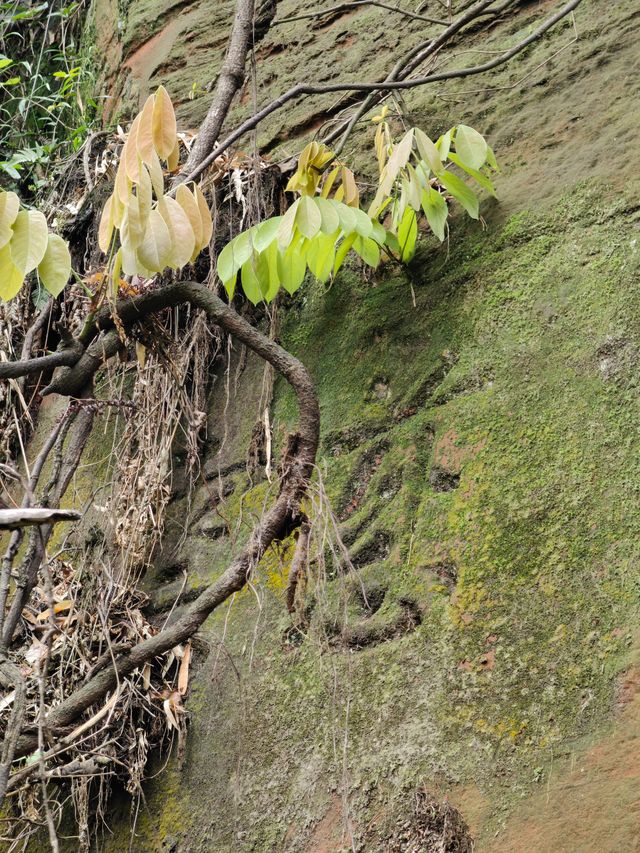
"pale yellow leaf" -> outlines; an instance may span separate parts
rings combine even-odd
[[[138,363],[141,369],[143,369],[145,364],[146,354],[146,348],[144,344],[139,341],[136,341],[135,344],[136,355]]]
[[[191,655],[191,647],[188,642],[184,649],[184,650],[179,669],[177,685],[179,694],[184,696],[187,691],[189,679],[189,670]]]
[[[172,242],[166,223],[158,210],[154,209],[150,213],[144,238],[137,251],[138,257],[143,267],[152,272],[160,272],[168,266],[171,261]]]
[[[47,291],[55,297],[63,290],[67,283],[71,272],[71,258],[67,243],[55,233],[48,236],[48,244],[43,258],[38,266],[39,277]]]
[[[98,231],[98,244],[102,252],[106,254],[108,252],[114,227],[112,212],[113,210],[113,196],[110,196],[105,203],[102,213]]]
[[[140,166],[141,162],[137,146],[137,136],[140,119],[140,115],[137,115],[133,122],[120,158],[124,161],[124,166],[127,177],[134,183],[138,182],[140,178]]]
[[[173,268],[178,269],[188,263],[195,250],[195,235],[186,213],[177,201],[170,197],[163,197],[158,204],[158,209],[168,228],[171,240],[171,255],[167,265]]]
[[[0,192],[0,248],[7,244],[11,238],[13,232],[11,228],[18,214],[20,207],[19,197],[14,192]]]
[[[202,223],[203,231],[202,235],[201,248],[204,248],[209,245],[213,232],[213,224],[209,207],[199,185],[196,184],[194,191],[200,213]]]
[[[131,190],[131,182],[128,178],[126,172],[123,159],[121,158],[116,175],[115,182],[115,188],[114,193],[120,201],[122,205],[127,206]]]
[[[176,191],[176,200],[180,205],[188,218],[194,234],[195,242],[194,253],[191,260],[200,252],[203,244],[203,234],[204,230],[199,208],[198,203],[195,197],[184,184],[180,184]]]
[[[153,155],[155,152],[153,144],[153,118],[154,96],[150,95],[147,99],[143,108],[140,114],[140,119],[137,130],[137,150],[144,164],[150,165]]]
[[[7,244],[0,249],[0,300],[9,301],[19,292],[24,280],[24,274],[15,264],[12,258],[10,244]]]
[[[46,219],[41,212],[33,210],[23,210],[18,213],[13,226],[13,234],[9,244],[11,248],[11,256],[15,265],[26,275],[38,266],[46,251],[48,240],[48,231]]]
[[[164,178],[162,168],[158,156],[154,149],[149,164],[149,172],[152,185],[157,198],[159,199],[164,194]]]
[[[140,215],[146,220],[150,212],[152,205],[153,194],[151,180],[146,166],[142,165],[140,172],[140,179],[136,192],[139,202]]]
[[[142,215],[138,197],[132,195],[124,216],[121,228],[121,240],[135,249],[139,247],[142,242],[145,235],[149,214],[146,217]]]
[[[173,150],[169,156],[167,160],[167,168],[169,172],[174,172],[178,169],[180,160],[179,141],[176,137],[175,145]]]
[[[177,130],[175,114],[171,100],[165,88],[161,85],[155,94],[152,117],[152,132],[154,147],[160,158],[166,160],[173,152],[176,142]]]

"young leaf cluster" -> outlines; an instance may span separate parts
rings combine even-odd
[[[454,199],[476,220],[479,215],[479,201],[475,192],[451,167],[457,167],[495,196],[495,190],[486,172],[497,167],[493,153],[482,136],[469,126],[457,125],[434,142],[419,128],[411,128],[396,145],[392,141],[389,126],[382,115],[374,119],[378,124],[375,143],[380,175],[378,190],[367,212],[360,208],[358,190],[353,173],[341,163],[335,163],[335,154],[322,143],[311,142],[300,155],[297,168],[286,189],[299,195],[284,215],[267,220],[238,235],[225,246],[218,258],[217,272],[230,298],[234,297],[239,275],[243,291],[251,302],[272,301],[281,287],[292,294],[301,286],[307,271],[323,282],[336,274],[350,251],[354,251],[368,266],[376,268],[382,259],[392,257],[405,264],[415,255],[419,220],[422,215],[435,235],[443,242],[449,211],[448,199]]]
[[[64,240],[57,235],[49,233],[46,219],[40,211],[21,208],[18,196],[12,192],[0,192],[0,299],[7,301],[15,297],[20,290],[28,274],[37,269],[40,280],[48,292],[55,296],[61,292],[68,280],[71,270],[71,260],[69,250]]]
[[[162,85],[154,95],[149,96],[142,110],[135,118],[120,156],[113,192],[104,207],[99,227],[99,245],[103,252],[109,253],[117,230],[120,244],[112,258],[112,277],[117,282],[121,273],[149,278],[167,268],[178,269],[193,261],[211,239],[213,227],[209,208],[199,187],[179,186],[174,197],[164,192],[164,173],[160,160],[164,161],[168,170],[175,171],[179,163],[179,147],[175,115],[171,99]]]
[[[452,128],[433,142],[420,128],[411,128],[397,144],[392,144],[388,123],[380,122],[376,130],[375,145],[380,174],[378,190],[369,208],[369,214],[373,217],[390,214],[388,246],[394,255],[404,263],[409,262],[415,253],[418,230],[418,217],[424,215],[431,230],[440,241],[444,240],[449,211],[448,198],[457,201],[472,219],[479,218],[479,200],[476,193],[463,178],[450,167],[455,166],[495,197],[495,189],[488,175],[497,165],[493,152],[482,136],[472,128],[461,124]]]

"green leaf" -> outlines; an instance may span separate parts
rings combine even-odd
[[[261,252],[276,240],[281,222],[284,217],[278,216],[266,220],[257,227],[252,235],[253,245],[256,251]]]
[[[279,252],[277,243],[274,239],[268,246],[263,255],[267,263],[268,273],[268,277],[265,289],[265,282],[260,282],[262,287],[265,300],[269,303],[273,300],[279,291],[281,282],[279,274],[278,261]]]
[[[479,215],[479,204],[478,199],[474,192],[465,183],[461,178],[449,171],[445,171],[440,175],[439,179],[441,183],[449,192],[462,206],[473,219],[478,219]]]
[[[372,221],[372,227],[371,238],[375,240],[380,246],[385,245],[386,231],[383,225],[377,221]]]
[[[472,128],[462,124],[457,126],[455,137],[456,154],[465,165],[473,169],[478,169],[486,162],[487,150],[488,146],[482,135]]]
[[[464,164],[457,154],[451,153],[448,158],[462,169],[493,196],[497,198],[496,192],[492,182],[483,172],[472,168]]]
[[[277,258],[277,265],[279,277],[283,288],[289,293],[292,294],[296,292],[302,284],[306,273],[306,260],[302,245],[304,241],[298,241],[297,244],[293,244],[288,247],[285,252],[279,252]]]
[[[353,245],[354,250],[368,266],[375,268],[380,264],[380,250],[378,245],[374,240],[369,238],[357,237]]]
[[[233,286],[238,272],[251,255],[252,251],[251,233],[247,231],[238,235],[225,246],[218,257],[217,262],[217,273],[219,278],[223,282],[228,293]],[[229,297],[232,298],[232,292]]]
[[[321,229],[322,233],[327,234],[334,234],[340,227],[340,218],[336,206],[340,203],[317,196],[314,200],[320,211],[322,220]]]
[[[297,199],[291,207],[287,211],[282,218],[278,230],[278,242],[281,249],[286,248],[291,242],[294,235],[297,213],[301,199]]]
[[[71,258],[67,243],[55,233],[48,236],[48,244],[43,258],[38,267],[38,273],[43,285],[50,294],[55,297],[59,295],[67,284],[71,271]]]
[[[333,275],[335,276],[341,267],[347,255],[357,238],[357,234],[353,232],[348,235],[345,238],[340,244],[336,252],[333,269]]]
[[[433,188],[428,189],[423,192],[421,201],[423,210],[427,219],[429,226],[438,239],[442,242],[445,236],[445,226],[448,215],[448,207],[444,197]]]
[[[314,199],[309,196],[302,196],[299,200],[299,206],[296,214],[295,221],[296,225],[301,233],[309,239],[314,238],[322,226],[322,217],[319,209]]]
[[[255,253],[242,265],[241,277],[243,290],[247,298],[256,306],[263,298],[263,287],[265,292],[267,291],[269,282],[269,271],[267,259],[262,255],[256,255]]]
[[[357,219],[355,209],[342,203],[337,203],[336,211],[337,210],[340,222],[340,226],[344,234],[347,236],[356,230]]]
[[[336,234],[319,236],[309,243],[307,251],[307,263],[311,272],[319,281],[324,282],[329,278],[332,272],[334,263],[335,253]]]
[[[13,60],[9,58],[5,57],[1,58],[0,59],[0,70],[6,68],[12,64],[13,64]]]
[[[441,153],[431,139],[421,130],[417,128],[415,130],[415,136],[418,149],[421,158],[429,169],[435,174],[439,174],[443,168],[441,160]]]
[[[451,135],[452,131],[450,130],[444,134],[436,141],[435,145],[438,150],[441,160],[444,161],[447,159],[450,150],[451,142]]]
[[[415,253],[417,238],[417,217],[415,212],[410,208],[406,208],[398,229],[398,241],[401,252],[400,259],[404,264],[411,260]]]
[[[358,208],[352,208],[356,218],[355,225],[355,230],[361,237],[366,238],[371,236],[373,229],[372,219],[362,210]]]

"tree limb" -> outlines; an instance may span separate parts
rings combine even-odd
[[[82,516],[79,512],[71,510],[42,508],[18,508],[0,510],[0,530],[12,530],[29,526],[67,521],[77,520]]]
[[[319,438],[320,417],[318,400],[313,381],[302,363],[251,325],[204,286],[193,282],[179,282],[118,303],[119,322],[130,323],[164,308],[186,302],[203,309],[211,320],[267,361],[288,380],[296,395],[299,408],[299,430],[290,445],[290,452],[285,459],[279,495],[272,506],[259,521],[242,551],[219,577],[204,590],[179,619],[156,635],[139,643],[115,660],[115,665],[101,671],[48,713],[47,725],[51,731],[70,724],[84,711],[114,689],[118,682],[148,661],[190,638],[213,610],[244,586],[250,574],[272,542],[287,535],[293,527],[300,523],[299,506],[313,469]],[[23,755],[35,748],[37,743],[33,735],[23,735],[19,741],[15,755]],[[105,327],[110,323],[103,314],[99,320]]]
[[[372,83],[346,82],[317,85],[305,84],[298,84],[275,99],[245,121],[229,135],[184,178],[185,183],[195,179],[237,140],[256,127],[266,118],[292,101],[304,95],[314,95],[341,92],[373,92],[405,90],[437,82],[466,77],[486,72],[504,64],[539,38],[557,23],[568,15],[580,4],[583,0],[571,0],[566,5],[540,25],[536,30],[512,48],[483,64],[466,68],[440,72],[407,80],[383,81]]]
[[[439,19],[433,18],[409,11],[400,7],[391,5],[377,0],[352,0],[352,2],[346,2],[329,8],[277,20],[273,22],[272,26],[295,22],[300,20],[316,18],[351,10],[363,6],[376,6],[402,15],[409,18],[426,22],[438,25],[447,26],[449,22]]]
[[[235,94],[243,84],[245,76],[245,68],[247,55],[252,43],[252,33],[255,4],[253,0],[237,0],[235,15],[225,60],[219,75],[213,100],[206,117],[200,126],[196,140],[192,147],[183,171],[188,172],[194,170],[214,147]]]

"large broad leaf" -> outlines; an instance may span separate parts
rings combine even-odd
[[[13,235],[10,242],[11,254],[14,264],[26,275],[37,267],[45,253],[48,241],[48,231],[46,219],[38,210],[19,211],[13,226]]]
[[[495,189],[490,179],[482,172],[470,167],[463,162],[459,156],[453,153],[450,153],[448,158],[462,169],[493,196],[497,197]]]
[[[155,93],[152,116],[152,134],[154,146],[160,158],[167,160],[173,152],[176,142],[177,128],[174,110],[171,100],[165,88],[161,85]]]
[[[178,170],[180,162],[180,154],[179,141],[176,136],[175,146],[171,153],[167,159],[167,167],[168,171],[172,173]]]
[[[354,245],[354,243],[358,236],[355,232],[350,232],[340,244],[336,252],[333,269],[333,275],[335,276],[341,267],[348,253]]]
[[[121,155],[127,177],[134,183],[138,182],[140,178],[140,169],[141,161],[137,146],[137,135],[141,117],[139,114],[133,122]]]
[[[125,163],[123,159],[121,159],[117,169],[114,187],[114,193],[122,205],[126,207],[128,205],[132,184],[126,173]]]
[[[253,248],[251,231],[244,231],[226,245],[220,253],[217,260],[217,273],[225,288],[232,298],[236,277],[238,272],[244,264],[251,256]]]
[[[13,232],[11,227],[15,221],[20,208],[20,204],[18,196],[13,192],[0,192],[0,248],[6,245],[12,237]]]
[[[439,178],[440,182],[463,207],[472,218],[478,219],[479,215],[479,204],[478,199],[474,192],[465,183],[460,177],[449,171],[444,171]]]
[[[176,200],[180,205],[189,219],[195,238],[195,242],[194,255],[192,259],[198,254],[203,245],[203,225],[198,204],[196,198],[184,184],[180,184],[176,191]]]
[[[242,285],[243,290],[248,299],[255,305],[262,300],[268,288],[269,280],[269,267],[267,259],[264,255],[254,253],[243,265],[241,273]]]
[[[15,264],[12,258],[10,244],[8,243],[0,249],[0,299],[7,301],[13,298],[19,292],[24,280],[24,274]]]
[[[311,272],[319,281],[324,282],[330,277],[333,269],[335,254],[336,235],[319,235],[309,244],[306,255],[307,263]]]
[[[455,142],[456,152],[461,161],[470,168],[475,169],[479,169],[486,161],[488,146],[482,135],[472,128],[462,124],[457,126],[455,134]]]
[[[320,211],[322,223],[321,224],[321,231],[325,234],[332,234],[340,228],[340,221],[336,207],[337,203],[333,201],[318,197],[314,201]]]
[[[277,216],[266,220],[257,226],[252,236],[253,246],[257,252],[262,252],[273,243],[275,243],[278,236],[279,227],[283,217]]]
[[[266,249],[263,254],[267,262],[268,270],[268,283],[265,290],[263,281],[261,283],[265,300],[269,303],[273,300],[279,291],[281,282],[279,273],[278,260],[279,251],[277,241],[273,240]]]
[[[151,181],[157,200],[164,194],[164,177],[161,165],[157,153],[153,149],[148,166]]]
[[[144,217],[141,212],[138,198],[131,195],[129,203],[126,209],[121,228],[121,240],[122,244],[126,244],[133,249],[137,249],[141,245],[146,233],[148,220],[150,214]]]
[[[300,233],[309,239],[314,238],[322,226],[322,217],[319,208],[315,202],[315,200],[308,196],[302,196],[299,200],[295,221]]]
[[[374,268],[378,267],[380,260],[380,250],[378,244],[372,239],[368,238],[358,237],[353,244],[353,249],[362,259],[366,264]]]
[[[358,208],[352,208],[356,218],[355,225],[355,230],[361,237],[366,238],[370,237],[373,230],[373,226],[371,218],[365,212]]]
[[[296,292],[303,282],[306,271],[306,259],[302,240],[298,240],[290,245],[284,252],[278,251],[277,261],[278,273],[282,286],[288,293],[292,294]]]
[[[300,199],[297,199],[291,207],[286,212],[280,222],[278,230],[278,242],[281,249],[285,249],[291,242],[294,236],[296,219],[298,210],[300,203]]]
[[[150,214],[144,238],[137,251],[137,255],[143,267],[152,272],[160,272],[166,268],[171,260],[172,245],[170,232],[158,209],[153,209]]]
[[[433,232],[438,238],[442,242],[445,236],[445,226],[448,215],[448,207],[446,202],[442,195],[432,188],[423,192],[421,201],[423,210],[427,219],[429,225]]]
[[[178,270],[189,262],[195,247],[195,236],[187,215],[177,201],[171,197],[165,197],[158,202],[158,209],[166,224],[170,234],[172,247],[170,260],[168,266]]]
[[[355,209],[341,203],[336,203],[336,208],[340,222],[340,227],[345,235],[349,235],[356,230],[357,220]]]
[[[48,244],[43,258],[38,266],[38,272],[40,279],[46,290],[55,297],[63,290],[67,283],[71,272],[71,258],[67,243],[55,233],[48,236]]]
[[[411,208],[407,207],[398,228],[398,241],[400,248],[400,259],[404,264],[411,260],[415,253],[417,238],[417,218],[416,214]]]
[[[136,144],[137,150],[142,160],[145,164],[150,165],[155,152],[153,140],[153,120],[154,96],[150,95],[147,99],[140,115],[140,119],[137,130]]]
[[[425,162],[429,169],[435,174],[439,174],[443,168],[439,150],[429,137],[421,130],[416,127],[415,132],[416,142],[421,159]]]

